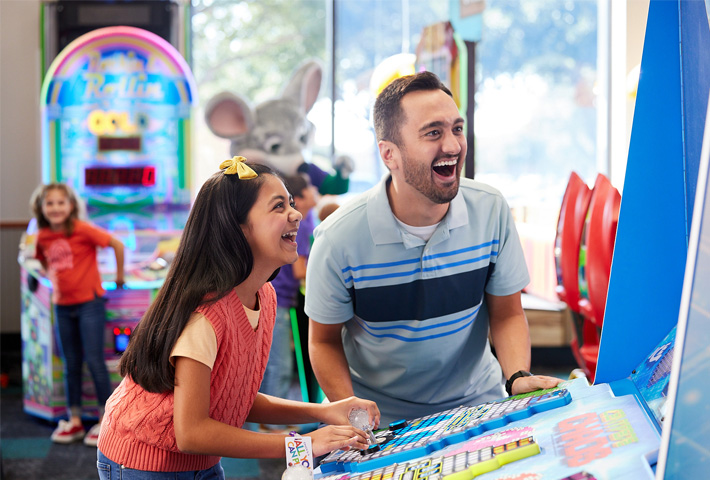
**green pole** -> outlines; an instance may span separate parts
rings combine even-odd
[[[302,398],[304,402],[309,402],[309,397],[305,373],[304,367],[303,356],[301,346],[300,337],[297,319],[296,311],[293,307],[289,309],[294,342],[294,348],[295,352],[300,385],[302,394]]]

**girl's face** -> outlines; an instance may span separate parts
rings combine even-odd
[[[50,225],[52,230],[60,230],[64,228],[65,223],[71,214],[74,207],[65,193],[59,189],[54,188],[47,191],[42,202],[42,213]]]
[[[293,201],[282,181],[275,176],[267,174],[261,187],[256,201],[249,212],[246,224],[241,227],[254,255],[254,270],[263,268],[269,275],[275,270],[285,264],[294,263],[298,257],[296,235],[302,216],[293,206]]]

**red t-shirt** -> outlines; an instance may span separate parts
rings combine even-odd
[[[40,229],[37,237],[36,258],[47,265],[48,276],[53,286],[52,301],[58,305],[70,305],[88,302],[105,293],[101,285],[101,277],[98,269],[97,254],[97,247],[107,247],[112,236],[104,230],[83,221],[75,220],[73,233],[68,238],[64,232],[56,232],[48,228]]]

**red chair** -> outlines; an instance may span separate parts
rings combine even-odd
[[[580,246],[584,224],[591,197],[591,191],[587,185],[576,173],[572,171],[564,194],[558,219],[554,250],[557,279],[556,292],[561,301],[567,304],[571,312],[574,330],[574,336],[570,345],[574,356],[579,366],[583,368],[588,376],[591,374],[581,355],[580,349],[583,344],[583,329],[584,321],[579,308],[580,295],[579,290],[579,278],[578,274]]]
[[[593,381],[598,356],[599,342],[603,325],[604,314],[620,206],[621,197],[618,191],[603,174],[599,174],[594,185],[580,246],[579,283],[580,291],[579,310],[584,318],[583,333],[583,343],[580,349],[581,356],[591,372],[590,381]]]

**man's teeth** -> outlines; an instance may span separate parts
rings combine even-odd
[[[436,162],[434,165],[434,167],[448,166],[452,166],[457,164],[457,160],[453,159],[452,160]]]

